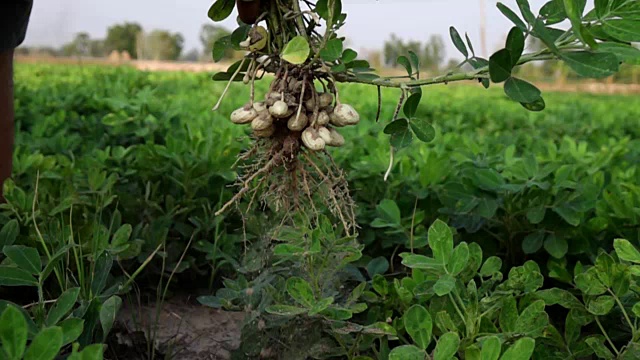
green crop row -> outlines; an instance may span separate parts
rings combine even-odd
[[[121,67],[19,65],[16,70],[16,145],[14,179],[4,185],[8,203],[0,206],[0,249],[24,250],[23,246],[36,248],[47,264],[53,261],[50,255],[72,250],[75,259],[59,262],[49,282],[36,282],[46,299],[56,299],[69,290],[79,288],[77,315],[94,327],[83,330],[82,345],[103,341],[99,322],[100,304],[127,292],[133,280],[151,285],[167,273],[210,294],[221,287],[222,277],[238,278],[236,283],[225,280],[222,297],[207,299],[210,305],[233,307],[241,300],[235,294],[254,283],[244,280],[271,266],[270,245],[260,241],[271,234],[269,220],[260,210],[244,222],[234,211],[216,218],[215,211],[234,194],[235,173],[232,167],[238,153],[249,146],[248,129],[232,125],[227,115],[248,101],[249,90],[235,83],[217,113],[210,110],[225,86],[211,81],[209,74],[149,73]],[[360,126],[340,130],[347,140],[344,147],[330,151],[339,166],[345,170],[356,204],[360,246],[343,248],[358,254],[342,264],[350,275],[344,285],[365,282],[377,287],[368,304],[376,309],[359,322],[369,325],[409,310],[405,289],[416,290],[410,279],[396,285],[394,277],[401,268],[415,268],[402,253],[433,255],[428,229],[439,219],[451,226],[456,244],[476,244],[481,251],[478,265],[490,258],[502,259],[490,275],[505,274],[530,270],[564,289],[574,288],[581,264],[594,264],[603,251],[612,253],[615,239],[624,238],[637,248],[640,244],[640,103],[632,96],[600,96],[581,94],[546,94],[547,110],[533,114],[507,99],[500,89],[485,90],[480,86],[440,86],[425,89],[417,116],[430,120],[438,136],[429,144],[415,142],[395,155],[391,175],[384,181],[390,158],[389,139],[382,131],[396,109],[397,91],[384,89],[379,123],[375,122],[378,107],[376,89],[358,85],[341,85],[340,101],[353,105],[362,115]],[[0,297],[20,304],[39,300],[37,294],[4,295],[2,275],[0,271]],[[271,291],[285,288],[267,272],[257,281]],[[97,292],[92,290],[97,265],[104,277]],[[279,293],[263,305],[287,302]],[[258,98],[268,89],[265,80],[256,87]],[[3,266],[13,268],[12,259],[0,257]],[[296,248],[279,248],[282,257]],[[337,248],[348,245],[335,239]],[[325,228],[322,237],[331,238]],[[530,306],[531,298],[520,304]]]

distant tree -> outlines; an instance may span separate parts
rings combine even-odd
[[[396,59],[397,61],[398,56],[405,54],[404,49],[404,44],[403,40],[399,38],[394,34],[392,33],[389,40],[384,43],[383,53],[384,57],[384,65],[389,66],[395,67],[397,64]]]
[[[148,35],[144,37],[144,57],[156,60],[176,60],[179,58],[182,51],[184,40],[181,34],[177,33],[173,34],[165,30],[154,30]]]
[[[197,49],[194,48],[189,51],[183,54],[180,58],[181,60],[195,62],[199,60],[200,56],[200,54]]]
[[[86,56],[90,55],[91,45],[91,40],[89,35],[85,32],[81,32],[76,34],[74,38],[70,43],[63,45],[62,50],[62,54],[65,56]]]
[[[424,51],[422,52],[421,61],[424,68],[435,71],[438,71],[444,62],[446,53],[444,39],[439,35],[435,34],[431,35],[429,39],[424,46]]]
[[[89,46],[89,54],[93,57],[103,57],[107,55],[106,49],[105,46],[105,41],[100,39],[94,39],[96,40],[91,40]]]
[[[203,57],[210,59],[212,58],[212,51],[214,43],[219,39],[223,37],[231,34],[231,32],[222,26],[218,26],[209,24],[206,24],[202,26],[200,33],[200,40],[202,44],[203,48]],[[233,49],[228,48],[225,52],[223,59],[228,59],[233,58],[234,53]]]
[[[105,47],[105,53],[109,53],[114,50],[121,52],[123,51],[127,51],[133,59],[138,57],[136,43],[138,34],[142,32],[142,27],[136,23],[123,23],[125,24],[120,24],[109,27],[107,31],[107,36],[104,43]]]

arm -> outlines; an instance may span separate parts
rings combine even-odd
[[[0,53],[0,203],[4,200],[2,194],[2,189],[1,185],[5,180],[11,176],[13,147],[14,139],[14,115],[13,92],[13,49]]]

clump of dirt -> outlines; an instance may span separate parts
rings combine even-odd
[[[169,300],[161,305],[153,303],[147,305],[135,306],[127,303],[120,312],[109,342],[109,350],[106,355],[113,359],[141,360],[156,359],[206,360],[230,360],[232,352],[240,347],[242,323],[246,314],[241,312],[229,312],[210,308],[184,298],[177,297]]]

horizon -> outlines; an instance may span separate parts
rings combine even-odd
[[[449,26],[455,26],[461,34],[469,33],[477,54],[486,57],[502,46],[507,33],[513,25],[496,8],[497,1],[481,0],[343,0],[343,11],[348,14],[347,23],[342,30],[342,35],[346,36],[352,48],[358,51],[381,50],[392,33],[405,41],[417,40],[423,43],[433,34],[441,35],[446,43],[446,60],[460,57],[449,38]],[[29,47],[51,46],[58,48],[71,41],[77,33],[86,32],[93,39],[105,39],[108,26],[128,22],[140,23],[145,32],[157,29],[180,33],[184,38],[183,54],[195,49],[202,53],[202,46],[199,40],[200,29],[205,24],[218,24],[232,31],[236,26],[235,19],[237,12],[223,22],[215,23],[207,17],[207,11],[213,0],[198,0],[180,3],[176,0],[141,0],[134,2],[123,0],[114,0],[108,3],[78,0],[49,0],[45,1],[35,1],[26,38],[22,46]],[[480,37],[480,4],[485,1],[487,53],[482,53]],[[532,10],[537,11],[546,0],[531,0]],[[516,0],[505,0],[505,4],[517,11]],[[423,16],[428,12],[436,13],[425,22]],[[386,24],[372,28],[371,24]],[[422,28],[416,29],[416,24],[421,24]],[[450,16],[441,16],[441,14],[453,14]]]

